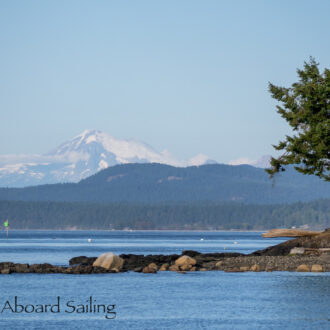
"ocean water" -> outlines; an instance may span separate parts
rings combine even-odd
[[[133,272],[114,274],[65,275],[61,274],[22,274],[0,275],[1,282],[0,293],[0,329],[280,329],[330,329],[330,273],[291,273],[287,272],[257,273],[227,273],[216,271],[180,274],[171,272],[160,272],[156,274],[142,274]],[[50,231],[12,231],[7,241],[1,232],[0,241],[0,262],[6,261],[34,263],[47,262],[65,266],[70,258],[81,255],[94,256],[110,251],[115,253],[158,254],[180,253],[184,250],[191,249],[203,252],[238,252],[247,253],[279,243],[283,239],[262,239],[261,233],[223,232],[117,232],[91,231],[87,232],[75,231],[62,232]],[[27,309],[20,313],[20,305]],[[15,313],[15,297],[17,297],[17,307]],[[46,313],[44,305],[50,305]],[[34,309],[39,308],[38,312],[30,312]],[[88,243],[89,237],[93,242]]]

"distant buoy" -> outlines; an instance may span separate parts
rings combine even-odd
[[[238,244],[237,240],[236,242],[235,240],[234,244]]]
[[[199,240],[203,241],[205,239],[202,238]]]
[[[89,238],[88,241],[88,243],[91,243],[92,241],[93,240]]]
[[[226,247],[224,247],[224,250],[226,250]]]

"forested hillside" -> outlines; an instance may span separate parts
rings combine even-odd
[[[46,185],[23,188],[0,188],[0,200],[50,201],[101,202],[159,203],[164,202],[228,201],[250,204],[266,204],[289,203],[301,201],[310,201],[322,198],[330,198],[330,186],[319,178],[303,175],[289,168],[286,172],[277,175],[272,181],[264,170],[247,165],[235,166],[217,164],[180,168],[158,164],[126,164],[108,168],[76,184],[72,183]]]
[[[306,224],[315,229],[323,229],[330,226],[330,199],[325,199],[307,203],[296,203],[289,205],[246,205],[239,203],[191,203],[169,204],[143,204],[109,203],[105,204],[91,203],[45,202],[0,201],[0,215],[2,219],[9,219],[11,229],[116,229],[120,230],[125,228],[143,230],[161,229],[176,230],[190,229],[201,230],[227,230],[232,229],[253,230],[259,230],[282,227],[288,228],[292,226],[298,227]]]

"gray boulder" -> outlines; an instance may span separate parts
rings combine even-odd
[[[101,267],[108,270],[111,270],[119,272],[122,268],[124,263],[124,260],[118,256],[110,252],[100,255],[95,261],[94,260],[93,267]]]

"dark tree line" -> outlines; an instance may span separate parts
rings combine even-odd
[[[40,202],[8,201],[0,201],[0,220],[9,219],[11,229],[67,229],[71,228],[82,229],[116,229],[121,230],[127,228],[139,230],[150,230],[154,229],[163,230],[227,230],[231,229],[252,230],[259,230],[282,227],[289,228],[293,226],[299,227],[307,224],[312,228],[319,229],[330,227],[330,199],[324,199],[306,203],[297,203],[286,205],[250,205],[235,203],[193,203],[147,204],[111,203],[102,204],[98,203]]]

